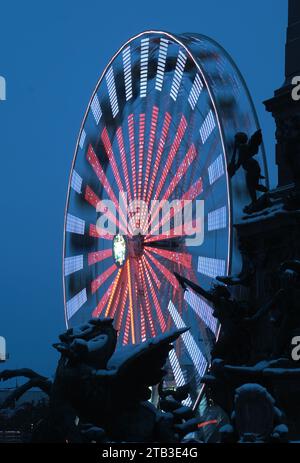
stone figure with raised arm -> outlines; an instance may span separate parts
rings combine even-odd
[[[260,145],[262,144],[262,134],[260,129],[249,138],[247,134],[243,132],[240,132],[235,135],[235,143],[233,156],[228,168],[230,177],[233,177],[242,166],[246,174],[246,183],[248,192],[252,201],[251,206],[257,202],[257,191],[266,192],[268,191],[267,187],[261,184],[260,180],[265,178],[261,173],[261,168],[258,161],[254,157],[258,154]]]

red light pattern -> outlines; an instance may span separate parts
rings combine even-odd
[[[139,277],[141,278],[142,282],[143,293],[145,301],[145,306],[147,314],[147,318],[150,328],[151,336],[154,337],[156,336],[155,328],[154,327],[153,318],[151,312],[151,305],[149,299],[147,286],[145,282],[145,279],[143,269],[142,262],[140,259],[138,263],[139,265]]]
[[[92,314],[92,317],[96,317],[94,318],[100,317],[104,309],[105,308],[111,294],[114,286],[114,282],[113,282],[108,289],[104,294],[99,302],[97,306],[94,310]]]
[[[218,421],[216,420],[208,420],[210,421],[203,422],[198,424],[198,428],[201,428],[205,427],[209,425],[218,424]]]
[[[147,247],[147,250],[167,259],[173,262],[181,265],[188,269],[192,269],[192,258],[191,254],[171,251],[166,250],[153,247]]]
[[[177,131],[171,148],[166,160],[165,168],[164,169],[160,180],[154,195],[154,199],[158,199],[165,183],[167,179],[169,172],[179,148],[185,133],[187,126],[187,122],[184,116],[182,116],[179,126]]]
[[[87,153],[87,159],[97,176],[100,182],[106,191],[111,200],[114,204],[116,209],[120,215],[124,220],[125,224],[126,223],[126,219],[121,208],[120,209],[118,201],[108,180],[98,159],[91,145],[90,144]],[[124,231],[126,231],[126,227],[123,227]]]
[[[130,202],[132,199],[129,177],[127,164],[126,155],[122,130],[122,127],[119,127],[116,133],[117,133],[117,137],[121,158],[122,168],[124,175],[125,179],[126,189],[128,196]]]
[[[137,198],[136,183],[136,169],[135,152],[134,121],[134,116],[132,113],[128,118],[129,141],[130,148],[130,152],[132,171],[132,181],[134,193],[134,198]]]
[[[104,260],[107,258],[112,256],[112,249],[108,249],[106,250],[94,252],[88,254],[88,265],[92,265]]]
[[[124,345],[128,344],[129,340],[129,335],[131,320],[131,314],[129,310],[128,309],[125,325],[123,341],[123,345]]]
[[[100,239],[113,240],[114,236],[115,235],[112,235],[108,234],[106,230],[100,228],[93,224],[91,224],[89,228],[89,236]]]
[[[197,198],[203,191],[203,186],[202,179],[199,179],[182,197],[179,201],[177,207],[171,208],[169,216],[167,213],[161,220],[160,220],[158,224],[155,225],[151,231],[152,234],[156,232],[161,227],[169,220],[174,216],[183,210],[184,206],[184,202],[182,201],[189,200],[193,200]]]
[[[197,152],[194,145],[192,145],[188,151],[180,166],[177,171],[175,175],[172,179],[166,191],[163,196],[163,201],[164,201],[168,200],[173,192],[180,181],[184,176],[197,155]],[[149,225],[151,224],[156,217],[159,211],[159,205],[156,210],[152,213],[151,220]]]
[[[114,281],[114,286],[110,297],[109,302],[106,309],[105,316],[106,317],[110,316],[109,315],[110,310],[114,300],[114,302],[115,302],[112,309],[112,313],[111,317],[113,317],[113,313],[114,315],[116,308],[116,303],[117,305],[118,301],[116,301],[116,296],[120,293],[121,287],[122,286],[118,286],[118,283],[122,274],[123,270],[123,268],[119,269],[118,273]]]
[[[143,163],[144,152],[145,132],[145,114],[140,114],[139,127],[139,157],[138,178],[138,197],[139,201],[141,199],[142,183]]]
[[[164,122],[161,135],[159,142],[152,174],[150,181],[149,190],[146,197],[146,200],[149,204],[152,198],[152,196],[154,185],[157,175],[161,159],[167,138],[172,118],[168,111],[165,115]]]
[[[111,143],[109,138],[108,133],[106,128],[104,128],[102,132],[101,137],[102,140],[109,160],[118,186],[120,192],[124,191],[124,187],[123,187],[120,175],[115,158]]]
[[[126,232],[126,230],[124,226],[118,221],[115,215],[109,209],[100,199],[93,191],[89,186],[87,186],[85,192],[85,200],[91,205],[99,212],[103,213],[107,218],[109,220],[113,223],[120,229]]]
[[[106,270],[94,280],[91,283],[91,290],[93,294],[94,294],[105,281],[117,270],[117,266],[114,264]]]
[[[157,124],[159,111],[158,107],[154,106],[152,112],[151,125],[149,139],[148,150],[146,164],[145,176],[143,184],[143,198],[144,202],[146,200],[148,184],[150,175],[150,171],[152,160],[153,150],[156,134]]]
[[[150,175],[150,171],[152,160],[153,149],[155,140],[156,132],[158,117],[159,109],[154,105],[152,112],[150,132],[149,139],[148,150],[146,160],[146,166],[144,179],[143,184],[143,201],[146,202],[146,197],[149,179]],[[141,215],[141,223],[143,227],[145,222],[147,212],[148,212],[146,208],[142,208]]]
[[[151,275],[158,289],[160,289],[161,285],[161,283],[157,276],[157,275],[152,267],[149,263],[147,259],[146,260],[144,256],[142,256],[143,263],[145,264]]]
[[[157,295],[152,284],[151,279],[149,275],[149,273],[145,265],[144,264],[144,268],[147,280],[150,290],[150,291],[154,304],[158,318],[160,326],[162,332],[166,332],[166,325],[158,299]],[[144,258],[143,263],[147,262]],[[148,267],[151,268],[151,266]]]
[[[168,280],[171,284],[176,290],[179,288],[179,284],[178,281],[174,275],[161,263],[153,256],[151,254],[148,250],[145,249],[145,253],[154,264],[160,271]]]
[[[128,296],[128,285],[126,285],[120,302],[119,310],[117,314],[116,327],[117,330],[120,331],[124,313]]]

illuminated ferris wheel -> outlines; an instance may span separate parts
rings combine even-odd
[[[70,327],[94,317],[112,317],[119,332],[119,345],[141,342],[173,328],[190,327],[169,356],[169,379],[180,386],[189,380],[193,385],[193,400],[201,388],[200,380],[209,365],[211,348],[218,334],[218,325],[208,302],[189,290],[184,292],[173,273],[177,272],[209,290],[216,276],[224,276],[238,268],[239,260],[232,224],[240,215],[245,202],[244,174],[240,171],[231,182],[226,171],[233,151],[234,134],[243,131],[251,135],[259,128],[252,102],[242,77],[227,53],[211,39],[197,34],[173,35],[165,32],[149,31],[132,38],[115,54],[103,73],[90,100],[79,134],[70,177],[64,229],[64,288],[66,324]],[[187,230],[180,225],[186,203],[191,204]],[[198,200],[202,204],[203,220],[199,220]],[[265,166],[263,148],[260,164]]]

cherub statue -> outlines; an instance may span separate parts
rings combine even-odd
[[[257,200],[257,191],[264,192],[268,191],[267,187],[261,184],[260,185],[260,180],[266,178],[261,175],[261,170],[259,162],[253,157],[259,153],[259,148],[262,142],[262,135],[261,130],[258,130],[249,140],[247,134],[243,132],[240,132],[235,135],[235,143],[233,156],[228,168],[230,177],[233,177],[240,168],[241,167],[246,171],[246,183],[248,191],[252,201],[252,206]]]

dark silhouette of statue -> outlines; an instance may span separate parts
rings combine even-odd
[[[264,185],[260,184],[260,180],[266,178],[261,175],[261,169],[259,163],[254,157],[258,154],[260,146],[262,142],[262,134],[260,129],[249,139],[246,133],[240,132],[235,135],[235,143],[233,156],[228,168],[230,177],[233,177],[240,168],[241,167],[245,170],[246,176],[246,184],[253,205],[257,200],[257,191],[263,192],[267,192],[268,190]]]
[[[3,380],[21,375],[30,378],[26,385],[16,389],[5,402],[4,407],[8,407],[27,390],[31,387],[41,387],[49,396],[49,405],[47,414],[34,431],[33,442],[180,442],[186,434],[196,430],[199,422],[190,408],[182,405],[180,401],[188,396],[188,390],[185,388],[173,393],[173,398],[164,397],[161,409],[156,408],[149,400],[151,396],[151,387],[161,383],[166,373],[164,367],[173,343],[187,329],[175,330],[140,344],[128,346],[116,349],[117,331],[113,328],[113,319],[92,319],[86,324],[68,330],[60,336],[60,342],[54,345],[61,355],[53,382],[28,369],[1,372],[0,377]],[[167,414],[162,411],[171,404]]]
[[[234,442],[245,443],[264,443],[287,442],[289,430],[285,423],[285,419],[283,413],[275,405],[275,400],[264,387],[258,384],[246,384],[235,390],[234,405],[234,410],[231,416],[231,423],[220,428],[221,442],[226,443]]]
[[[249,316],[249,308],[247,304],[232,298],[230,292],[226,286],[221,284],[216,284],[210,291],[206,291],[201,287],[175,272],[174,274],[185,291],[189,287],[197,294],[209,301],[213,306],[213,315],[221,323],[221,328],[218,340],[211,353],[213,359],[219,358],[224,360],[233,364],[243,364],[248,362],[251,349],[251,338],[248,326],[247,320]]]

